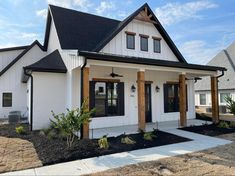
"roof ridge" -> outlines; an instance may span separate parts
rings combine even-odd
[[[81,13],[87,15],[95,16],[100,18],[104,18],[109,20],[113,20],[118,22],[122,22],[119,20],[115,19],[102,16],[94,14],[81,11],[77,10],[64,7],[54,5],[50,4],[49,3],[49,7],[52,7],[61,8],[65,10],[72,11],[77,13]]]
[[[16,46],[12,47],[0,48],[0,52],[10,51],[14,50],[18,50],[25,49],[30,45],[25,45],[21,46]]]
[[[235,67],[234,63],[231,58],[230,55],[226,49],[223,50],[225,54],[231,65],[235,73]]]

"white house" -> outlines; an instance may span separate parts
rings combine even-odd
[[[2,101],[0,112],[1,117],[7,117],[9,111],[19,110],[23,113],[27,112],[29,122],[33,130],[48,127],[50,118],[52,118],[51,109],[56,113],[65,112],[66,108],[75,108],[80,106],[81,101],[89,97],[89,108],[96,107],[96,113],[89,124],[85,124],[83,128],[84,137],[88,137],[89,129],[136,124],[138,124],[140,129],[145,129],[145,123],[175,120],[180,120],[181,126],[185,126],[188,119],[195,118],[194,79],[201,76],[210,76],[213,83],[217,81],[217,76],[226,69],[221,67],[197,65],[187,63],[148,5],[144,4],[132,14],[122,21],[107,18],[50,5],[49,5],[44,45],[43,46],[36,41],[29,46],[0,50],[0,61],[1,65],[0,80],[0,94]],[[214,111],[214,121],[218,120],[216,111],[217,105],[216,100],[217,94],[213,92],[215,98]],[[212,90],[217,88],[217,84],[212,84]]]
[[[221,106],[220,110],[221,114],[226,112],[226,108],[221,108],[226,106],[226,104],[225,97],[230,96],[234,101],[235,99],[235,42],[232,43],[232,44],[225,49],[219,52],[207,65],[209,65],[222,66],[227,68],[227,70],[224,74],[224,76],[219,78],[218,81],[218,93],[219,105]],[[209,77],[205,77],[201,79],[203,80],[198,81],[195,85],[195,105],[199,107],[201,111],[202,110],[205,111],[210,109],[211,105],[211,99],[210,82]]]

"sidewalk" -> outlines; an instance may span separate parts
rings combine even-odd
[[[128,152],[125,152],[98,157],[91,158],[69,162],[47,166],[31,169],[20,171],[5,173],[0,175],[30,175],[34,176],[43,175],[79,175],[93,173],[110,169],[124,166],[126,165],[140,163],[140,162],[156,160],[167,157],[183,154],[194,152],[231,143],[232,141],[202,135],[194,133],[176,129],[163,130],[164,131],[184,137],[192,139],[193,141],[186,142],[175,144],[167,145],[163,146],[137,150]]]

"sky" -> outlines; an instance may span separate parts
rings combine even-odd
[[[189,63],[201,64],[205,64],[215,56],[219,51],[228,47],[231,43],[235,41],[235,0],[148,0],[144,1],[140,0],[0,0],[0,48],[25,45],[29,45],[36,39],[43,44],[44,40],[45,29],[48,4],[52,4],[81,11],[90,13],[115,19],[122,20],[132,13],[146,2],[148,3],[150,7],[162,24],[182,54]]]

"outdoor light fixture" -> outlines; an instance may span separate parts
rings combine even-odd
[[[131,91],[134,92],[136,91],[136,88],[133,84],[131,87]]]
[[[156,92],[159,92],[160,90],[160,89],[157,85],[155,89],[156,89]]]

